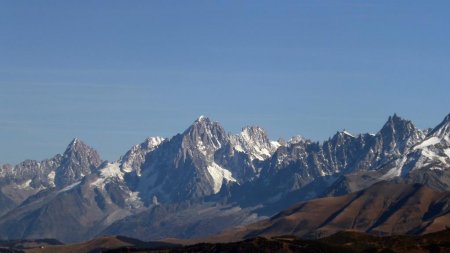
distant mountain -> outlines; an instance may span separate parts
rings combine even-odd
[[[62,157],[59,163],[50,173],[56,177],[47,177],[52,179],[50,186],[46,188],[42,187],[38,192],[24,200],[11,211],[0,217],[0,233],[4,239],[28,238],[58,238],[65,242],[80,241],[92,237],[116,220],[138,212],[142,205],[137,194],[130,191],[124,180],[123,175],[118,163],[101,162],[97,152],[78,139],[73,139],[62,156],[58,155],[55,157]]]
[[[240,135],[227,134],[221,125],[201,115],[188,129],[164,142],[156,149],[147,155],[140,169],[142,175],[137,178],[134,189],[139,191],[145,203],[149,204],[156,200],[162,203],[171,203],[201,198],[216,194],[224,187],[233,184],[242,184],[257,177],[260,171],[256,164],[261,161],[268,158],[281,145],[276,142],[269,140],[264,130],[257,127],[246,127]]]
[[[214,153],[226,144],[227,136],[223,128],[217,123],[210,121],[208,118],[200,117],[185,131],[181,134],[176,135],[166,142],[162,143],[160,147],[147,155],[146,160],[141,169],[142,175],[137,182],[136,189],[142,193],[142,197],[146,203],[150,203],[155,199],[159,202],[176,202],[213,194],[219,191],[223,183],[227,183],[236,180],[230,171],[219,166],[214,160]]]
[[[80,180],[85,176],[91,174],[100,165],[102,161],[99,156],[96,150],[85,144],[79,139],[75,138],[69,145],[63,155],[59,166],[55,171],[54,183],[56,187],[60,189],[70,185],[76,183]]]
[[[60,189],[79,181],[85,176],[93,172],[102,162],[97,152],[78,139],[74,139],[68,146],[63,155],[59,154],[50,159],[41,161],[29,160],[22,162],[15,166],[7,165],[0,166],[0,198],[2,201],[0,207],[0,214],[3,214],[24,202],[28,198],[43,191]]]
[[[78,139],[74,139],[68,146],[64,153],[42,161],[27,160],[17,165],[4,165],[0,167],[0,238],[8,239],[46,237],[68,242],[82,241],[98,235],[113,235],[120,234],[146,240],[168,237],[191,238],[215,234],[232,227],[252,223],[271,216],[299,202],[323,197],[348,196],[383,181],[388,181],[403,185],[414,185],[418,183],[439,191],[450,192],[450,114],[440,124],[431,130],[420,130],[411,122],[393,114],[376,134],[352,134],[346,131],[340,131],[321,144],[296,135],[288,141],[272,141],[262,127],[245,126],[239,134],[227,133],[221,125],[204,116],[199,117],[183,132],[168,138],[150,137],[135,145],[115,162],[103,161],[95,150]]]
[[[247,205],[265,204],[263,214],[270,215],[300,201],[328,195],[341,195],[367,187],[383,178],[390,179],[387,164],[391,163],[395,166],[401,158],[409,154],[412,147],[425,139],[425,134],[410,122],[395,115],[390,117],[380,131],[376,134],[365,134],[353,135],[345,131],[338,132],[331,138],[321,144],[305,139],[301,139],[295,142],[279,147],[274,154],[263,162],[261,174],[256,180],[244,186],[238,186],[233,188],[232,200]],[[348,176],[357,175],[353,183],[348,182]],[[374,180],[366,179],[375,174]]]
[[[405,149],[402,155],[393,157],[378,166],[377,171],[362,171],[355,173],[349,173],[341,176],[334,184],[328,195],[339,195],[363,189],[376,182],[383,180],[393,180],[411,183],[418,183],[423,184],[438,190],[450,191],[450,131],[450,115],[448,115],[439,125],[430,131],[422,138],[422,134],[408,141]]]

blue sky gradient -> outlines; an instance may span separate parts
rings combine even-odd
[[[0,163],[15,163],[27,159],[43,159],[62,152],[73,137],[78,137],[97,149],[105,159],[114,160],[148,136],[171,136],[184,130],[202,113],[221,123],[227,131],[238,132],[244,125],[258,125],[267,129],[271,139],[287,138],[297,133],[321,142],[344,128],[354,133],[379,131],[389,115],[396,113],[423,128],[436,126],[450,111],[450,25],[450,1],[440,1],[343,1],[164,1],[0,1]]]

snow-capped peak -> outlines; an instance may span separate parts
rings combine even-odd
[[[447,115],[441,123],[432,130],[429,134],[429,136],[433,136],[438,137],[442,139],[445,139],[445,141],[450,142],[450,114],[448,115]]]
[[[414,167],[408,169],[412,171],[424,168],[428,168],[432,170],[442,170],[450,168],[450,117],[446,115],[446,118],[436,127],[432,131],[428,133],[427,137],[416,144],[411,150],[411,155],[408,155],[408,159],[414,159],[414,163],[408,162],[406,164],[414,164]]]
[[[77,143],[77,142],[81,141],[77,138],[74,138],[71,143],[70,145],[76,145]]]
[[[306,141],[306,140],[303,136],[299,135],[294,135],[296,136],[291,137],[288,141],[289,144],[296,144]]]
[[[161,137],[149,137],[142,143],[134,146],[120,159],[121,165],[122,170],[128,173],[134,171],[140,176],[141,166],[145,161],[146,155],[156,149],[161,143],[165,141],[165,138]]]
[[[275,151],[281,144],[278,142],[269,140],[266,133],[264,129],[259,127],[251,126],[243,128],[241,133],[238,135],[231,135],[230,140],[233,146],[236,151],[243,152],[249,154],[252,159],[264,160],[271,156]]]
[[[355,138],[355,136],[348,132],[349,131],[343,130],[342,133],[348,136]]]
[[[158,137],[151,137],[146,140],[147,146],[147,148],[154,148],[160,144],[165,140],[165,138],[157,136]]]
[[[183,134],[183,147],[198,150],[203,155],[208,157],[212,156],[214,152],[221,148],[226,141],[226,134],[224,129],[219,123],[211,121],[209,118],[200,116],[200,118],[193,123]]]
[[[204,115],[200,115],[197,119],[196,122],[209,121],[209,118]]]

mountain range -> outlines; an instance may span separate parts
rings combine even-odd
[[[340,131],[322,143],[296,136],[288,140],[271,141],[264,129],[254,126],[243,128],[240,134],[229,133],[219,124],[202,115],[183,132],[169,138],[151,137],[134,146],[116,161],[103,161],[95,150],[78,139],[72,140],[63,154],[41,161],[27,160],[16,165],[1,165],[0,170],[0,239],[54,238],[64,242],[78,242],[106,235],[122,235],[145,240],[157,240],[165,238],[187,239],[227,234],[231,231],[242,238],[264,235],[293,234],[306,237],[321,237],[342,230],[354,230],[385,235],[396,234],[417,234],[437,231],[449,225],[450,157],[450,113],[433,129],[417,129],[412,122],[392,115],[376,134],[352,134],[346,131]]]

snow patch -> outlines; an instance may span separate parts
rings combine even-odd
[[[143,202],[141,200],[139,196],[139,192],[131,192],[131,190],[128,194],[130,195],[125,199],[125,203],[131,208],[139,208],[143,206]]]
[[[55,171],[51,171],[47,176],[49,183],[53,186],[55,186]]]
[[[100,170],[100,173],[103,178],[109,178],[116,177],[122,179],[124,174],[120,169],[120,164],[118,163],[110,163],[112,164],[108,164],[107,166]]]
[[[208,166],[207,169],[213,180],[213,187],[214,193],[218,193],[220,191],[224,179],[228,182],[233,181],[231,182],[236,182],[236,181],[235,177],[234,179],[231,172],[221,167],[213,161],[212,165]]]
[[[23,183],[19,185],[17,185],[18,190],[19,189],[23,189],[30,188],[30,185],[32,181],[30,178],[29,180],[28,180]]]
[[[241,145],[237,145],[234,147],[236,151],[242,152],[245,153],[245,152]]]
[[[96,179],[94,182],[93,181],[90,185],[97,188],[103,188],[104,186],[104,181],[106,181],[102,178],[100,178]]]
[[[58,193],[64,192],[72,189],[81,183],[81,181],[80,181],[78,182],[77,182],[66,187],[60,190]]]
[[[271,146],[275,149],[274,150],[278,149],[281,145],[278,141],[270,141]]]
[[[444,150],[444,152],[447,156],[448,157],[450,158],[450,148],[448,148]]]
[[[206,156],[207,154],[206,148],[204,144],[200,139],[197,143],[197,147],[200,152],[204,155]]]
[[[344,130],[343,132],[344,134],[349,136],[355,138],[355,136],[348,132]]]
[[[386,180],[391,179],[397,177],[401,175],[402,169],[407,160],[407,158],[405,155],[400,162],[396,166],[391,169],[385,174],[381,177],[379,178],[382,180]]]
[[[120,164],[117,162],[113,163],[110,163],[100,170],[100,176],[98,179],[91,183],[91,186],[94,186],[98,188],[104,188],[105,182],[114,178],[118,178],[120,180],[124,180],[124,174],[121,170],[120,168]]]
[[[238,135],[231,136],[233,145],[235,150],[245,153],[249,155],[251,160],[257,159],[258,160],[264,160],[271,156],[281,145],[278,141],[268,141],[265,132],[262,128],[256,127],[247,127],[242,129],[242,132]]]
[[[290,144],[295,144],[306,141],[304,137],[300,135],[297,135],[292,137],[288,140],[289,145]]]
[[[148,148],[154,148],[161,144],[165,139],[165,138],[157,136],[158,137],[150,137],[148,140]]]
[[[442,140],[437,137],[432,137],[424,141],[418,145],[413,148],[413,150],[422,149],[431,145],[434,145],[440,142]]]
[[[145,161],[145,156],[149,153],[155,150],[161,143],[165,141],[165,138],[157,136],[158,137],[150,137],[146,139],[143,143],[133,146],[130,151],[129,150],[125,156],[120,158],[122,171],[126,173],[130,173],[134,170],[136,170],[137,175],[140,176],[140,168],[141,164]]]
[[[125,165],[124,165],[122,169],[125,173],[131,173],[133,171],[132,167]],[[139,174],[138,176],[140,176]]]
[[[438,155],[432,151],[428,149],[422,149],[422,155],[423,155],[428,158],[432,160],[436,160],[436,159],[440,161],[442,163],[446,164],[445,158]]]
[[[241,135],[244,141],[245,140],[246,142],[250,142],[251,140],[250,133],[249,135],[249,131],[246,127],[241,133]]]

